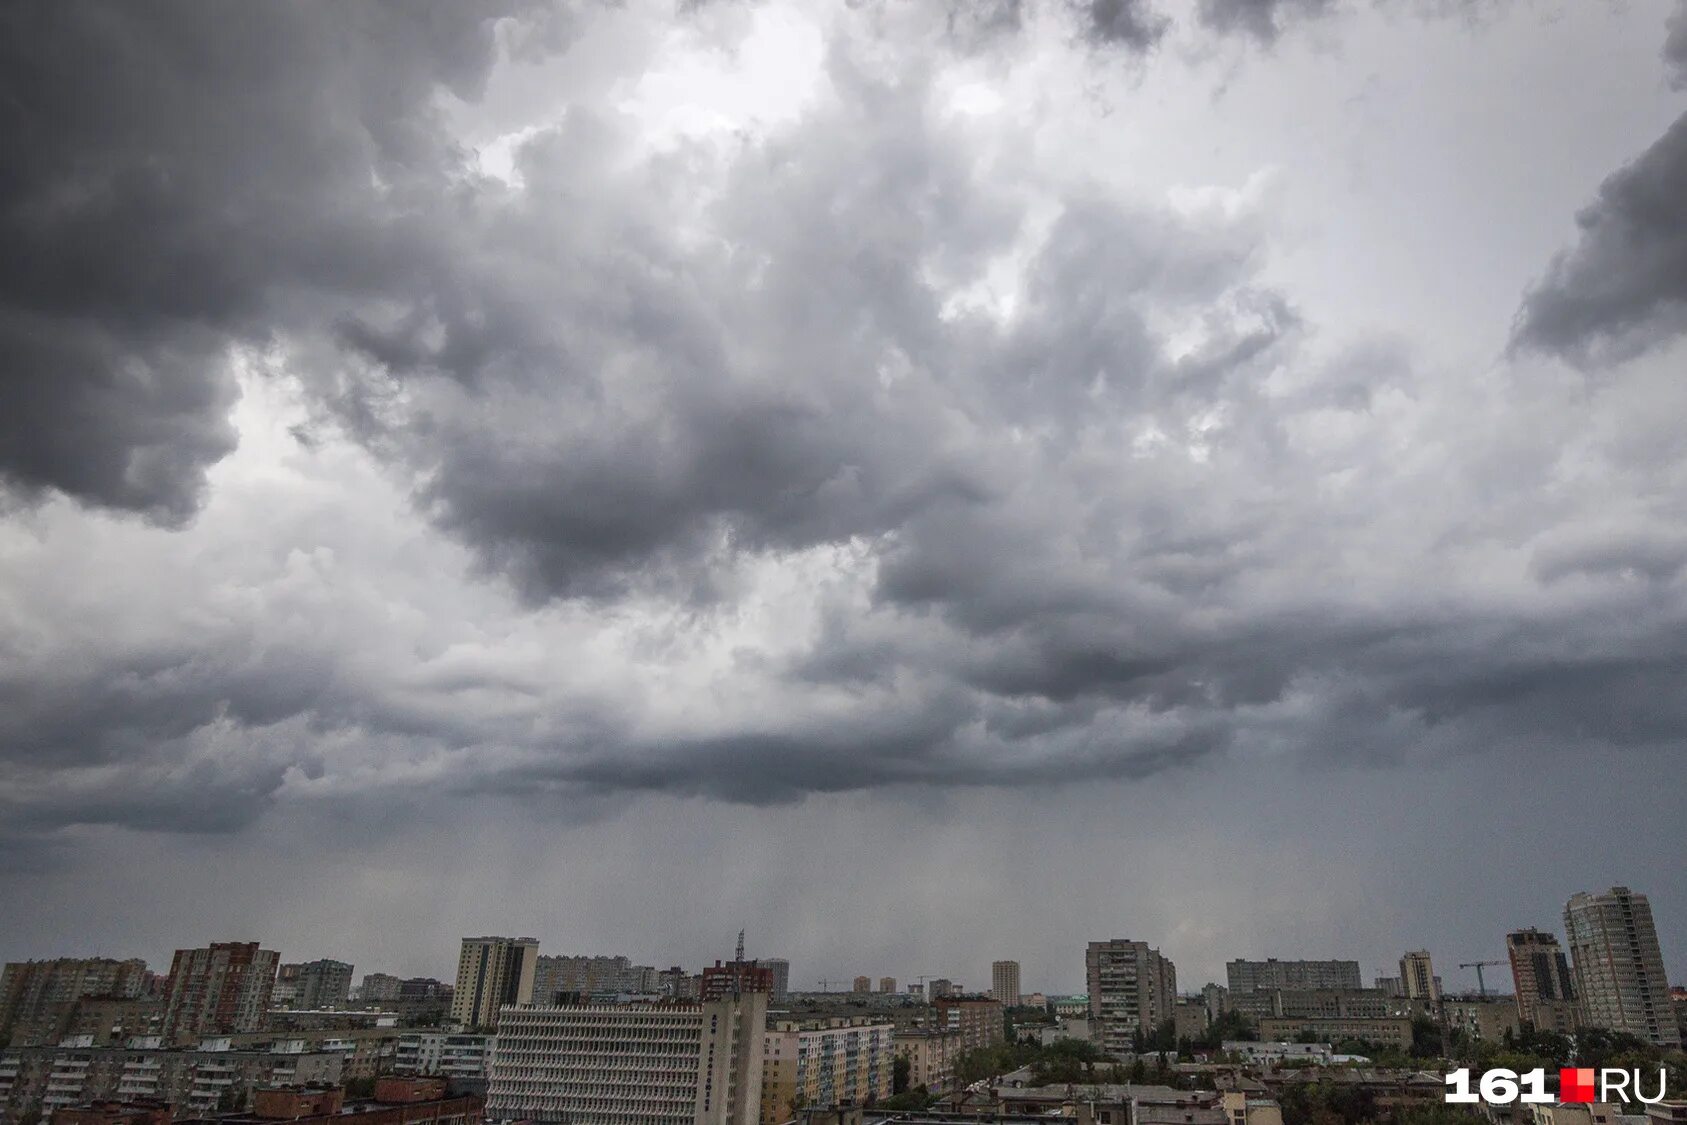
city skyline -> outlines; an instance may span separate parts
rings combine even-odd
[[[1687,868],[1674,845],[1687,799],[1687,385],[1687,0],[1528,4],[1464,0],[500,0],[471,4],[21,0],[0,15],[0,364],[0,905],[0,956],[143,955],[254,937],[285,956],[444,979],[464,934],[531,934],[562,952],[617,951],[662,968],[725,957],[741,927],[797,979],[947,976],[985,990],[993,959],[1017,959],[1027,989],[1079,992],[1086,943],[1118,937],[1162,950],[1191,989],[1239,957],[1351,958],[1377,976],[1427,947],[1450,988],[1522,927],[1556,928],[1570,894],[1626,884],[1650,895],[1669,976],[1687,981]]]
[[[1377,978],[1389,977],[1404,982],[1406,978],[1398,974],[1407,958],[1419,955],[1414,950],[1403,950],[1396,958],[1380,957],[1373,964],[1362,958],[1317,958],[1304,949],[1227,958],[1222,972],[1210,976],[1184,971],[1175,994],[1198,997],[1206,984],[1215,983],[1233,988],[1239,965],[1256,975],[1270,967],[1267,962],[1279,962],[1289,973],[1306,973],[1297,966],[1310,963],[1312,976],[1301,982],[1290,980],[1272,987],[1309,988],[1355,987],[1369,989]],[[866,972],[849,972],[817,966],[821,975],[809,980],[800,976],[790,979],[790,991],[849,993],[865,981],[868,995],[883,995],[882,985],[886,980],[896,982],[896,992],[902,993],[923,979],[945,979],[958,982],[969,996],[992,993],[999,969],[1008,969],[1023,994],[1066,995],[1084,993],[1083,971],[1084,953],[1079,950],[1078,986],[1062,988],[1024,977],[1020,958],[995,958],[979,972],[946,964],[944,974],[907,974],[883,972],[884,966],[870,966]],[[456,942],[460,955],[455,973],[397,972],[385,964],[369,966],[353,960],[353,979],[359,982],[370,973],[393,977],[394,984],[406,977],[430,977],[448,984],[465,972],[470,947],[496,943],[520,945],[534,941],[542,970],[544,960],[567,957],[617,959],[660,972],[676,964],[699,973],[729,956],[729,951],[705,952],[700,958],[676,960],[667,951],[632,952],[630,942],[613,949],[588,949],[563,944],[551,945],[545,938],[465,937]],[[1476,995],[1479,989],[1474,967],[1461,964],[1450,950],[1438,953],[1434,945],[1423,951],[1435,960],[1434,981],[1449,995]],[[117,958],[124,955],[107,952],[60,950],[44,957],[19,957],[0,947],[0,962],[59,958]],[[1503,959],[1485,980],[1487,995],[1509,995],[1511,991],[1511,964]],[[1515,928],[1498,936],[1503,952],[1510,953],[1510,938],[1531,928],[1556,941],[1563,937],[1562,920],[1556,930],[1552,926]],[[753,944],[746,948],[746,960],[783,964],[789,973],[792,959],[776,951],[758,951]],[[1662,946],[1668,983],[1680,984],[1687,975],[1678,975],[1669,956],[1675,944],[1666,939],[1660,942],[1654,930],[1651,941]],[[307,968],[316,964],[342,964],[336,960],[323,957],[304,963],[281,951],[276,960],[281,967]],[[1574,892],[1560,912],[1591,895],[1603,895],[1605,890]],[[1347,979],[1341,965],[1357,961],[1357,983]],[[1092,938],[1085,946],[1098,942],[1133,939],[1116,934],[1109,938]],[[1180,963],[1172,950],[1157,951],[1174,964]],[[545,1002],[529,984],[527,991],[535,1003]],[[169,957],[160,962],[140,956],[149,966],[169,963]],[[1045,963],[1057,963],[1060,958],[1045,955]],[[530,959],[525,969],[530,975],[534,966]],[[189,950],[192,946],[178,946],[173,952]],[[246,942],[248,938],[216,940]],[[1627,893],[1627,887],[1612,887]],[[1467,988],[1463,977],[1471,978]],[[941,960],[927,956],[924,961]]]

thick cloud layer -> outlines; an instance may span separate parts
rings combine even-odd
[[[1577,245],[1555,258],[1545,278],[1529,293],[1519,315],[1518,338],[1523,343],[1554,351],[1583,363],[1633,354],[1672,340],[1687,328],[1687,221],[1682,201],[1687,198],[1687,118],[1684,114],[1654,145],[1604,182],[1595,201],[1577,216],[1580,235]]]
[[[1591,35],[1514,12],[1485,27],[1351,11],[1357,59],[1331,61],[1284,30],[1334,4],[1203,2],[1183,12],[1144,4],[523,7],[503,14],[451,5],[139,8],[81,3],[12,9],[0,51],[0,121],[28,155],[0,172],[0,469],[12,502],[0,531],[0,810],[10,865],[33,872],[114,831],[248,837],[269,817],[350,813],[371,834],[399,809],[447,819],[454,803],[501,802],[572,826],[686,797],[790,826],[789,803],[1114,788],[1239,771],[1299,790],[1354,764],[1414,779],[1492,759],[1550,772],[1679,752],[1687,718],[1687,455],[1679,435],[1687,137],[1683,121],[1601,186],[1574,244],[1527,293],[1508,355],[1504,313],[1553,246],[1523,235],[1560,225],[1571,205],[1494,232],[1499,268],[1478,302],[1442,301],[1439,322],[1340,300],[1401,266],[1400,248],[1439,239],[1432,195],[1408,184],[1409,216],[1367,157],[1394,123],[1439,110],[1426,67],[1446,65],[1458,124],[1493,64],[1459,37]],[[1337,129],[1251,113],[1271,97],[1339,120],[1350,154],[1329,155]],[[1560,138],[1517,131],[1518,160],[1551,172]],[[1540,199],[1586,198],[1580,166],[1543,185]],[[1244,38],[1214,63],[1214,32]]]
[[[206,467],[233,447],[227,416],[235,390],[226,366],[231,341],[269,341],[281,310],[300,293],[357,295],[382,272],[419,268],[402,233],[410,196],[443,191],[453,172],[453,152],[436,127],[431,100],[438,89],[472,95],[492,62],[491,10],[428,2],[409,7],[362,3],[321,8],[238,6],[212,12],[190,2],[132,6],[73,0],[8,6],[0,22],[0,127],[8,153],[0,179],[0,479],[27,493],[48,489],[175,523],[187,519],[199,501]]]

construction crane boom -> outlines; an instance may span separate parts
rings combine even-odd
[[[1504,965],[1509,962],[1497,960],[1479,960],[1474,962],[1460,963],[1459,968],[1475,968],[1477,973],[1480,997],[1486,998],[1486,991],[1483,973],[1484,967]]]

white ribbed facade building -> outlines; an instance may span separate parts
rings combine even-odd
[[[699,1004],[652,1004],[508,1007],[501,1012],[487,1098],[487,1117],[495,1122],[522,1119],[578,1125],[753,1125],[759,1120],[766,993],[748,992]]]
[[[1599,894],[1579,893],[1571,897],[1565,908],[1565,923],[1580,1011],[1587,1025],[1627,1032],[1666,1048],[1679,1047],[1683,1041],[1675,1020],[1664,961],[1648,898],[1621,885]]]

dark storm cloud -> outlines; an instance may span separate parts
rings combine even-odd
[[[163,3],[145,6],[68,0],[8,5],[0,20],[0,133],[8,151],[0,177],[0,480],[27,495],[50,489],[173,523],[189,518],[198,503],[206,467],[231,449],[229,347],[269,340],[280,308],[297,287],[352,293],[411,257],[396,229],[410,193],[451,173],[451,156],[432,127],[430,97],[437,88],[472,96],[492,57],[491,9],[430,2],[403,6],[367,2],[321,7]]]
[[[1581,517],[1574,495],[1541,499],[1537,481],[1603,471],[1597,446],[1560,465],[1554,433],[1516,432],[1375,344],[1314,361],[1303,312],[1262,276],[1267,248],[1239,205],[1188,209],[1037,182],[1028,136],[982,137],[946,106],[921,43],[830,43],[821,93],[792,120],[726,143],[682,141],[652,152],[627,111],[585,98],[516,143],[509,183],[452,140],[434,94],[476,95],[494,56],[490,25],[456,6],[139,9],[77,5],[31,10],[34,50],[3,78],[36,160],[5,181],[5,249],[51,268],[0,274],[6,362],[7,474],[14,484],[177,519],[192,511],[205,466],[228,448],[229,348],[252,343],[307,396],[306,465],[354,442],[396,491],[520,604],[450,606],[455,570],[388,592],[415,541],[369,552],[358,535],[305,520],[285,539],[258,493],[240,552],[200,566],[239,569],[207,611],[194,569],[113,599],[188,607],[144,640],[104,641],[96,593],[62,604],[48,640],[0,640],[0,759],[13,824],[240,828],[290,785],[348,795],[518,793],[561,802],[658,791],[770,805],[818,792],[1136,778],[1234,752],[1385,762],[1572,737],[1590,749],[1678,742],[1683,716],[1665,687],[1682,669],[1681,546],[1669,527],[1558,535]],[[1580,246],[1529,301],[1561,308],[1540,322],[1607,334],[1679,312],[1681,140],[1667,140],[1605,186]],[[667,654],[754,616],[756,566],[775,568],[819,602],[814,634],[797,613],[786,648],[747,640],[699,685]],[[1091,42],[1146,50],[1165,28],[1146,4],[1067,5]],[[1204,6],[1209,24],[1267,39],[1326,4]],[[569,622],[633,622],[640,659],[585,687],[601,656]],[[933,14],[933,39],[1020,25],[1018,5],[995,5],[969,30]],[[570,26],[539,20],[520,41],[533,51],[565,45]],[[1668,453],[1628,471],[1657,485],[1673,468]],[[1012,299],[994,300],[992,270],[1010,259]]]
[[[1667,26],[1667,35],[1663,53],[1666,63],[1670,69],[1672,85],[1678,89],[1687,88],[1687,0],[1678,0],[1676,9],[1669,18]]]
[[[1095,45],[1123,47],[1136,51],[1144,51],[1155,45],[1171,25],[1169,19],[1160,14],[1145,0],[1072,0],[1077,13],[1082,35]]]
[[[1335,0],[1199,0],[1196,17],[1203,26],[1221,33],[1242,33],[1266,43],[1273,42],[1294,20],[1325,15],[1334,10]]]
[[[1687,117],[1678,118],[1657,142],[1602,183],[1597,198],[1577,215],[1578,241],[1554,260],[1543,279],[1526,295],[1519,314],[1513,344],[1551,351],[1581,363],[1639,353],[1678,335],[1687,325],[1687,149]]]

